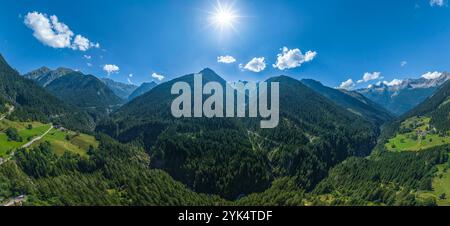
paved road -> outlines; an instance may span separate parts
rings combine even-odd
[[[26,148],[30,147],[33,143],[40,140],[44,137],[54,128],[52,124],[51,127],[43,134],[38,137],[35,138],[21,147],[22,148]],[[1,160],[0,162],[0,166],[7,162],[9,160],[14,157],[15,152],[12,152],[10,156],[6,158]]]
[[[22,148],[26,148],[30,147],[33,143],[40,140],[44,137],[54,128],[52,124],[51,126],[45,133],[40,136],[35,138],[29,142],[22,146]]]
[[[0,117],[0,122],[2,120],[7,116],[11,114],[14,110],[15,109],[13,105],[12,107],[10,107],[7,113],[1,116]]]

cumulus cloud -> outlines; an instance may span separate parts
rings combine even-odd
[[[368,82],[374,80],[381,79],[382,77],[381,78],[381,73],[379,72],[374,72],[372,73],[366,72],[363,77],[363,79],[357,81],[357,83],[361,83]]]
[[[100,44],[98,43],[93,43],[91,42],[86,38],[80,35],[76,35],[76,36],[72,44],[71,48],[75,50],[85,51],[91,48],[99,48],[100,46]]]
[[[430,0],[430,4],[432,7],[437,6],[437,7],[441,7],[445,6],[445,0]]]
[[[428,79],[429,80],[436,79],[442,76],[442,73],[440,72],[434,71],[436,72],[427,72],[426,74],[422,75],[422,78]]]
[[[150,76],[153,76],[151,77],[160,81],[164,80],[165,76],[155,73],[154,73]]]
[[[82,57],[88,60],[90,60],[92,57],[89,55],[85,55]]]
[[[128,75],[131,79],[133,76],[132,72],[131,74]]]
[[[74,41],[72,42],[74,36],[74,32],[65,24],[59,21],[58,17],[54,15],[49,17],[45,14],[37,12],[29,12],[24,18],[24,22],[27,27],[33,30],[33,36],[45,45],[49,46],[53,48],[70,48],[74,50],[86,51],[91,48],[99,48],[101,44],[97,43],[93,43],[86,38],[80,35],[76,35]]]
[[[115,73],[118,73],[120,69],[117,65],[109,64],[107,64],[103,66],[103,70],[108,73],[108,75]]]
[[[408,62],[406,61],[402,61],[400,64],[401,67],[403,67],[407,66]]]
[[[217,62],[219,63],[230,64],[236,62],[236,59],[232,56],[227,55],[225,56],[221,56],[217,57]]]
[[[87,65],[88,67],[92,67],[93,65],[91,63],[87,63]]]
[[[265,59],[264,57],[260,57],[258,58],[254,58],[245,65],[245,66],[241,64],[239,66],[242,70],[246,70],[250,71],[255,72],[257,73],[262,71],[265,70],[266,66]]]
[[[393,79],[391,82],[385,81],[382,83],[388,86],[397,86],[402,84],[403,80],[397,79]]]
[[[304,54],[298,48],[294,49],[288,49],[287,47],[283,47],[281,53],[277,55],[277,60],[276,64],[273,65],[274,68],[277,68],[281,70],[290,69],[300,67],[303,63],[312,61],[317,55],[317,52],[313,51],[309,51]]]
[[[348,90],[352,89],[355,85],[354,81],[352,79],[348,79],[347,81],[342,82],[340,86],[337,88]]]

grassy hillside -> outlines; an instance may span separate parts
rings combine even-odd
[[[27,143],[34,138],[39,136],[46,132],[51,126],[50,124],[44,124],[37,122],[16,122],[5,119],[0,121],[0,157],[3,157],[8,154],[12,151],[21,147]],[[22,139],[23,140],[19,142],[15,141],[10,141],[7,136],[5,132],[8,128],[14,128],[18,130],[19,134]]]
[[[50,143],[51,148],[57,155],[61,155],[67,152],[69,152],[83,156],[87,156],[87,151],[92,147],[97,149],[99,145],[95,137],[84,134],[77,133],[72,131],[68,131],[56,129],[54,129],[40,141],[35,143],[32,147],[36,147],[45,142]]]
[[[50,129],[51,124],[45,124],[38,122],[26,122],[12,121],[5,119],[0,121],[0,157],[5,157],[12,152],[20,148],[24,145],[32,140],[32,139],[40,136]],[[43,143],[48,142],[55,153],[59,155],[69,152],[85,156],[87,155],[87,151],[92,147],[97,148],[99,144],[93,136],[88,135],[71,131],[70,130],[53,128],[49,133],[40,140],[33,143],[33,144],[30,148],[36,147]],[[22,141],[16,141],[10,140],[6,133],[8,128],[13,128],[17,130]]]
[[[450,131],[444,132],[439,132],[434,126],[430,124],[431,118],[429,117],[413,117],[408,119],[401,123],[399,131],[396,136],[390,139],[386,145],[386,149],[390,151],[419,151],[427,149],[433,147],[448,144],[450,145]]]
[[[448,163],[446,164],[442,164],[437,167],[437,171],[433,180],[432,185],[432,191],[425,191],[419,192],[419,193],[418,197],[423,200],[428,199],[426,198],[431,198],[435,199],[438,205],[441,206],[450,206],[450,164]]]

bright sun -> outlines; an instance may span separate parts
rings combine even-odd
[[[214,26],[222,31],[229,28],[235,30],[234,24],[236,23],[238,18],[239,18],[235,11],[233,10],[232,5],[222,5],[220,1],[219,2],[218,0],[216,8],[215,6],[215,11],[210,13],[211,14],[210,19],[210,24]]]

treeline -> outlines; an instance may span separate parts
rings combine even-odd
[[[76,130],[87,131],[92,130],[94,126],[92,118],[88,115],[75,107],[66,104],[48,92],[33,81],[27,79],[20,76],[18,72],[11,68],[6,62],[0,54],[0,104],[2,107],[6,103],[14,106],[16,110],[8,117],[13,120],[29,121],[52,122],[56,124],[61,124],[68,128]]]
[[[421,205],[435,205],[434,200],[425,200],[425,202],[417,200],[414,192],[420,190],[432,190],[432,180],[435,174],[436,165],[444,163],[448,161],[448,154],[450,150],[449,146],[441,146],[417,153],[413,152],[392,153],[386,152],[366,158],[350,158],[330,171],[330,175],[323,181],[318,186],[314,191],[315,194],[331,194],[335,199],[332,204],[359,205],[377,204],[380,205],[400,205],[404,206]]]
[[[66,154],[59,157],[53,152],[48,144],[43,144],[33,150],[21,150],[16,153],[16,160],[5,163],[0,169],[0,201],[4,201],[8,198],[21,195],[27,195],[26,205],[114,205],[215,205],[224,202],[219,197],[200,194],[191,191],[182,184],[173,180],[167,173],[159,170],[148,169],[148,155],[141,149],[128,145],[122,145],[104,136],[100,136],[101,144],[98,150],[90,149],[88,157],[81,157],[77,155]]]
[[[299,188],[310,191],[327,175],[329,169],[350,156],[367,156],[375,145],[378,129],[372,123],[337,105],[304,85],[299,81],[282,75],[267,82],[280,82],[280,124],[277,128],[268,130],[260,129],[261,118],[213,118],[174,119],[170,114],[170,105],[173,98],[170,94],[171,82],[162,84],[146,94],[127,104],[113,114],[111,120],[105,121],[98,126],[97,130],[108,134],[122,142],[143,147],[150,156],[150,166],[167,172],[177,180],[182,182],[195,191],[210,194],[216,194],[231,200],[253,193],[265,191],[276,178],[291,177]],[[203,80],[223,82],[221,78],[212,71],[207,71]],[[192,83],[192,75],[177,79]]]
[[[429,98],[410,112],[405,116],[408,117],[428,115],[432,117],[431,124],[439,130],[444,132],[450,130],[450,119],[448,114],[450,111],[450,81],[448,81],[442,85],[436,93]]]

